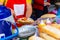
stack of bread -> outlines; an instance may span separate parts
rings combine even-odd
[[[54,24],[50,23],[52,24],[46,24],[43,22],[39,24],[39,26],[38,24],[39,32],[40,37],[44,38],[46,40],[60,40],[60,29],[57,28],[60,28],[60,25],[56,23]],[[54,27],[54,25],[55,25],[55,26]],[[56,26],[57,25],[59,26]],[[46,39],[46,37],[47,37],[47,38]]]
[[[53,23],[49,25],[43,23],[41,24],[38,23],[38,28],[37,26],[39,33],[39,37],[35,36],[30,37],[29,40],[56,40],[60,40],[60,24],[54,23]],[[53,14],[46,14],[40,17],[43,18],[53,18],[57,16]],[[37,22],[39,22],[38,20]],[[46,20],[45,19],[45,21],[46,21]],[[41,39],[41,38],[42,38],[43,39]]]
[[[42,27],[40,26],[39,38],[38,36],[33,36],[28,39],[31,40],[60,40],[60,30],[57,28],[47,25],[47,26]],[[38,29],[38,31],[39,31],[39,30]]]

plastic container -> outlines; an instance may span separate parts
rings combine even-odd
[[[5,20],[10,22],[13,23],[15,22],[13,17],[11,13],[11,10],[8,8],[2,5],[0,5],[0,20]]]
[[[16,33],[12,34],[11,23],[3,20],[0,20],[0,40],[11,40],[15,37],[18,36],[18,29],[16,25],[15,23],[14,25],[16,29]]]
[[[46,26],[46,25],[43,21],[42,19],[40,22],[40,24],[38,24],[38,27],[39,33],[43,30],[41,28]]]
[[[0,6],[0,20],[4,20],[8,21],[12,23],[15,23],[13,16],[11,13],[11,10],[5,6],[1,5]],[[14,27],[11,28],[16,29]]]

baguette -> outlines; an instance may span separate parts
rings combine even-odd
[[[52,27],[57,27],[55,28],[60,29],[60,24],[54,23],[56,24],[51,24]]]
[[[40,33],[39,35],[46,40],[58,40],[50,36],[45,33]]]
[[[60,39],[60,30],[54,27],[48,26],[44,27],[41,27],[42,32],[47,33],[45,34],[51,35],[51,36],[56,38],[59,39]]]

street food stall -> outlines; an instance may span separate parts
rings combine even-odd
[[[19,17],[14,16],[11,14],[11,10],[5,6],[1,5],[0,6],[0,40],[60,40],[60,2],[57,2],[56,0],[55,4],[57,7],[57,11],[58,12],[54,11],[56,14],[53,13],[53,11],[51,15],[51,12],[48,12],[48,14],[45,14],[41,16],[41,17],[34,21],[32,18],[27,18],[24,16],[21,17],[15,21],[14,18],[14,17],[18,18]],[[22,24],[18,26],[20,27],[18,27],[16,24],[19,23],[17,24]],[[15,27],[14,29],[12,26],[12,25]],[[51,11],[53,10],[49,10]],[[16,6],[16,5],[15,4],[15,6]],[[24,13],[24,15],[25,15],[25,14]],[[20,15],[19,14],[19,16],[20,16]]]

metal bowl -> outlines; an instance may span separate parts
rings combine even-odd
[[[20,28],[19,29],[19,35],[18,36],[22,38],[25,38],[30,36],[34,34],[35,34],[36,30],[36,26],[30,25],[24,25]]]

